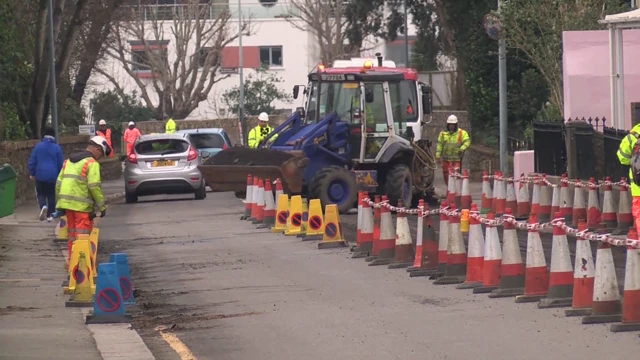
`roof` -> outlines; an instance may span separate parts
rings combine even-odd
[[[161,139],[185,139],[185,134],[183,133],[176,133],[178,132],[170,134],[165,133],[147,134],[143,135],[138,139],[141,141],[145,141]]]
[[[392,67],[374,67],[363,72],[363,67],[342,67],[340,68],[327,68],[323,71],[318,72],[314,71],[309,74],[309,80],[317,80],[318,75],[312,76],[315,74],[340,75],[353,75],[355,80],[365,81],[386,80],[409,80],[418,81],[418,72],[414,69],[410,68]],[[323,81],[342,81],[339,79],[325,79],[325,76],[321,75]]]
[[[604,24],[622,24],[629,25],[632,27],[640,27],[640,9],[630,11],[626,12],[617,14],[607,15],[604,20],[600,20],[599,23]]]
[[[226,131],[225,130],[221,128],[199,128],[195,129],[185,129],[176,131],[176,133],[184,133],[188,134],[203,133],[209,133],[222,134]]]

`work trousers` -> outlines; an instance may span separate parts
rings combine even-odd
[[[90,213],[67,210],[65,210],[65,214],[67,218],[68,240],[71,241],[75,241],[78,235],[89,235],[93,228],[93,222],[90,217]]]
[[[442,168],[444,180],[445,183],[448,187],[448,183],[449,177],[450,172],[460,171],[460,162],[458,161],[447,161],[443,160],[442,163]]]
[[[51,217],[55,209],[56,202],[55,195],[55,183],[36,181],[35,184],[36,192],[36,196],[40,210],[45,206],[47,206],[47,217]]]

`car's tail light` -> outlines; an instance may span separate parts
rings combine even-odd
[[[128,161],[133,164],[137,164],[137,158],[136,154],[132,152],[133,153],[130,153],[128,157]]]
[[[227,143],[223,143],[222,149],[225,150],[229,147],[225,144]]]
[[[198,156],[198,152],[192,147],[189,147],[187,159],[187,161],[191,161],[196,160]]]

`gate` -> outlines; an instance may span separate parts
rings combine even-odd
[[[541,122],[535,121],[532,123],[534,132],[533,138],[534,146],[534,165],[536,173],[546,173],[544,174],[559,176],[566,171],[566,151],[564,131],[564,127],[562,122]]]
[[[606,176],[611,176],[612,181],[617,181],[622,177],[628,177],[629,170],[629,166],[621,165],[618,159],[617,152],[621,141],[628,133],[628,131],[611,128],[603,128],[604,148],[604,164]]]

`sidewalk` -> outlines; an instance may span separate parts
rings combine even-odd
[[[123,337],[117,335],[107,338],[99,334],[113,332],[113,325],[93,325],[90,330],[84,323],[83,308],[66,308],[64,304],[68,297],[62,293],[62,281],[66,278],[63,258],[61,252],[62,245],[53,244],[55,223],[37,221],[37,205],[34,200],[15,209],[14,215],[0,219],[0,341],[0,359],[105,359],[112,358],[125,359],[127,354],[132,359],[153,358],[133,352],[117,354],[111,353],[105,354],[105,349],[123,342]],[[103,190],[107,199],[113,201],[122,197],[123,179],[103,182]],[[126,335],[125,341],[133,338],[134,334],[147,352],[148,351],[135,331],[126,329],[120,332]],[[131,347],[124,346],[122,351],[131,351]]]

